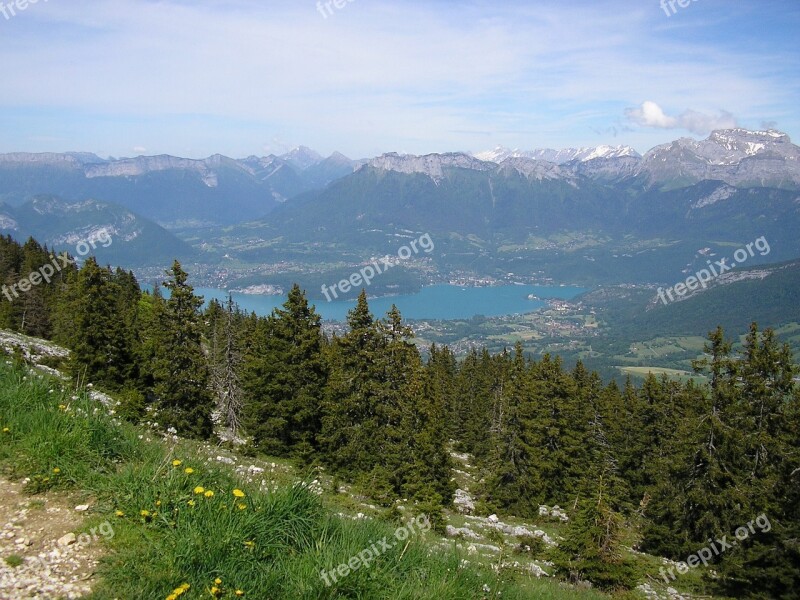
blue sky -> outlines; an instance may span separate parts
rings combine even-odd
[[[682,136],[705,137],[710,129],[733,126],[781,129],[800,142],[800,42],[800,3],[796,0],[695,0],[665,11],[658,0],[585,0],[484,2],[352,0],[328,11],[315,0],[40,0],[6,19],[0,11],[0,152],[89,150],[105,157],[165,153],[198,158],[218,153],[236,157],[282,151],[302,143],[327,154],[337,149],[354,158],[394,151],[413,153],[486,150],[498,145],[527,148],[629,144],[641,151]]]

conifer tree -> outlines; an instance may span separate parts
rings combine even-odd
[[[188,276],[176,260],[171,270],[166,273],[171,277],[163,284],[170,292],[170,297],[163,303],[156,302],[153,323],[154,330],[150,332],[152,357],[150,371],[153,383],[152,390],[157,409],[157,417],[162,425],[175,427],[180,434],[198,438],[208,438],[212,432],[211,411],[213,403],[209,387],[209,375],[206,357],[203,351],[199,309],[202,304],[202,298],[195,296],[193,289],[187,282]]]
[[[309,306],[304,292],[295,284],[281,310],[277,308],[258,331],[259,339],[249,359],[245,387],[249,399],[246,422],[257,446],[265,452],[286,456],[295,456],[310,460],[318,448],[317,438],[321,429],[321,404],[327,377],[327,369],[322,352],[323,346],[320,319],[313,306]]]
[[[89,257],[79,271],[76,283],[76,293],[73,305],[73,320],[72,349],[70,360],[70,370],[75,377],[83,381],[95,383],[112,390],[120,390],[130,378],[133,361],[131,342],[124,313],[120,309],[119,297],[121,288],[109,270],[99,267],[94,257]]]
[[[540,450],[536,445],[532,420],[535,416],[538,399],[532,396],[528,366],[525,360],[521,344],[517,343],[513,357],[503,354],[504,368],[507,372],[507,380],[494,405],[491,434],[491,451],[488,462],[490,474],[486,487],[490,504],[513,514],[528,517],[537,516],[539,504],[543,499],[540,473],[535,464],[538,459]]]
[[[330,373],[325,397],[320,438],[326,459],[339,472],[368,473],[375,466],[380,435],[375,405],[378,401],[376,381],[380,378],[376,372],[377,354],[383,351],[383,342],[367,303],[366,294],[362,289],[355,307],[348,313],[347,322],[350,330],[344,336],[334,339],[329,351]]]
[[[458,424],[457,428],[458,432],[457,439],[459,448],[476,456],[478,460],[486,459],[489,448],[489,429],[486,425],[490,409],[489,404],[492,370],[491,364],[492,360],[485,347],[480,355],[473,347],[460,366],[455,379],[456,395],[460,400],[461,411],[456,414],[452,414],[450,418]]]
[[[651,507],[652,524],[645,533],[644,547],[674,557],[685,556],[714,536],[730,531],[749,519],[749,500],[745,491],[744,460],[742,451],[743,433],[737,429],[739,398],[737,383],[741,365],[731,355],[732,345],[725,339],[723,329],[719,328],[710,334],[706,350],[711,359],[696,360],[695,367],[699,372],[707,368],[710,379],[710,390],[697,396],[697,412],[681,420],[670,443],[671,452],[664,476],[654,492]]]
[[[52,333],[50,314],[50,307],[52,296],[51,286],[42,280],[37,286],[30,281],[31,274],[37,272],[40,267],[51,260],[47,247],[43,247],[31,237],[22,247],[23,255],[22,263],[20,267],[20,277],[29,282],[29,289],[24,291],[20,288],[19,298],[14,300],[18,307],[18,314],[20,318],[19,329],[24,334],[36,337],[49,338]]]
[[[582,499],[578,503],[578,509],[570,521],[565,538],[556,550],[556,568],[566,577],[576,583],[586,579],[603,590],[631,589],[636,583],[635,571],[631,563],[623,557],[622,542],[624,531],[624,522],[622,516],[613,510],[608,500],[604,479],[606,472],[600,472],[591,482],[587,480]]]
[[[754,322],[747,337],[740,367],[742,392],[741,420],[738,426],[745,433],[742,451],[745,461],[743,465],[751,514],[748,521],[758,516],[756,532],[738,543],[737,551],[724,554],[718,569],[720,577],[714,581],[718,590],[725,594],[750,597],[793,598],[800,587],[800,483],[800,389],[792,382],[796,371],[788,345],[779,346],[772,329],[760,334]]]
[[[403,323],[401,314],[396,306],[392,306],[385,320],[377,324],[386,344],[381,367],[383,371],[380,384],[383,399],[378,405],[378,416],[383,438],[382,451],[384,460],[376,467],[394,469],[394,476],[390,477],[395,486],[395,493],[401,493],[420,503],[420,509],[431,517],[434,511],[438,515],[442,504],[449,501],[454,490],[451,480],[451,465],[448,449],[448,430],[446,417],[449,400],[447,390],[448,364],[437,370],[424,370],[417,347],[412,343],[413,331]]]
[[[532,437],[531,446],[538,448],[540,454],[535,463],[545,503],[574,504],[589,461],[588,441],[591,416],[590,404],[581,401],[574,378],[563,371],[560,357],[553,360],[546,354],[541,362],[534,364],[533,376],[534,394],[539,399],[534,406],[535,412],[531,419]]]

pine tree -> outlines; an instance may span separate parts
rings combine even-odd
[[[375,467],[393,470],[392,480],[396,492],[420,502],[420,510],[430,512],[450,499],[454,490],[451,480],[451,464],[449,455],[446,416],[449,399],[445,388],[447,382],[436,379],[440,372],[426,371],[423,367],[419,352],[413,342],[414,332],[403,323],[399,310],[393,304],[385,320],[377,324],[385,343],[385,350],[380,360],[378,387],[381,397],[376,411],[382,439],[381,448],[383,460]]]
[[[585,478],[595,477],[597,473],[604,473],[605,496],[607,504],[614,510],[619,511],[630,508],[630,488],[621,471],[618,448],[615,444],[615,421],[624,419],[621,413],[621,400],[615,387],[603,388],[598,374],[593,372],[585,377],[586,398],[591,407],[591,419],[589,427],[589,462]],[[577,375],[578,367],[573,377],[578,381],[584,380],[583,375]],[[582,362],[578,365],[583,368]]]
[[[344,337],[334,339],[329,349],[330,375],[325,402],[321,440],[325,459],[337,472],[351,476],[376,493],[384,504],[401,493],[411,497],[431,511],[449,501],[452,493],[445,418],[445,398],[429,387],[418,351],[412,342],[413,332],[404,324],[397,308],[392,306],[385,321],[375,321],[369,311],[366,295],[362,290],[356,306],[348,315],[349,332]]]
[[[163,426],[175,428],[180,434],[200,438],[208,438],[212,432],[211,411],[213,403],[209,387],[209,373],[205,355],[203,351],[199,311],[203,299],[194,295],[193,289],[187,282],[188,276],[176,260],[168,274],[171,278],[163,284],[170,292],[170,298],[162,303],[156,302],[150,337],[152,392],[157,406],[157,417]]]
[[[749,519],[749,500],[746,493],[742,447],[743,433],[735,427],[739,419],[739,392],[737,384],[741,365],[731,355],[732,345],[725,339],[723,329],[719,328],[709,336],[706,352],[711,358],[694,362],[697,371],[708,370],[710,381],[710,392],[698,394],[696,400],[696,414],[686,414],[679,424],[670,443],[671,453],[663,479],[654,491],[651,512],[652,523],[645,532],[644,547],[672,557],[684,556],[705,545],[709,538],[734,529]]]
[[[73,305],[73,332],[71,338],[70,370],[73,376],[83,381],[91,382],[113,390],[120,390],[130,378],[133,361],[131,342],[124,313],[120,312],[119,296],[121,287],[114,280],[111,272],[98,266],[94,257],[90,257],[79,271],[76,283],[76,293]]]
[[[457,359],[448,346],[439,347],[433,343],[429,351],[429,358],[425,369],[427,386],[430,386],[429,393],[435,397],[437,404],[441,404],[445,411],[444,418],[446,431],[445,435],[448,440],[454,439],[462,434],[460,419],[464,416],[466,408],[464,400],[456,391],[456,379],[458,368]]]
[[[52,334],[50,314],[50,307],[52,295],[51,286],[42,280],[37,286],[33,284],[30,278],[42,266],[50,261],[50,254],[46,247],[42,246],[32,238],[29,238],[22,248],[23,254],[22,262],[20,266],[20,276],[29,282],[29,290],[22,292],[16,301],[20,315],[19,330],[24,334],[36,337],[49,338]]]
[[[745,433],[742,448],[751,522],[756,517],[757,531],[744,540],[738,540],[737,551],[724,554],[718,568],[720,577],[714,581],[716,589],[725,594],[758,598],[794,598],[800,588],[800,483],[800,390],[794,385],[793,376],[797,371],[787,344],[779,345],[772,330],[759,334],[757,325],[753,323],[748,334],[740,367],[742,398],[739,427]]]
[[[517,343],[513,357],[503,354],[504,383],[495,399],[491,424],[491,450],[487,465],[490,474],[486,485],[487,497],[490,505],[519,516],[532,517],[537,515],[539,503],[543,499],[540,473],[535,464],[539,457],[540,449],[536,447],[536,438],[532,421],[535,417],[538,398],[534,398],[531,389],[528,366],[525,360],[521,344]]]
[[[457,424],[458,436],[458,448],[476,456],[480,460],[486,459],[490,448],[489,439],[489,429],[486,425],[490,412],[489,402],[491,385],[492,369],[492,359],[485,347],[480,355],[473,347],[458,369],[455,381],[456,395],[460,400],[461,410],[449,417]]]
[[[356,307],[348,313],[347,322],[350,330],[344,336],[334,339],[329,349],[330,375],[325,397],[320,438],[326,460],[337,471],[344,473],[369,473],[378,459],[379,429],[375,407],[378,400],[375,380],[380,378],[375,371],[378,352],[383,352],[383,342],[367,303],[366,294],[363,290],[358,298]]]
[[[587,481],[583,497],[578,503],[578,510],[569,523],[565,538],[559,545],[555,553],[556,557],[554,561],[559,572],[574,582],[587,580],[604,590],[630,589],[636,584],[636,575],[633,566],[624,556],[622,550],[622,541],[624,533],[624,522],[622,516],[613,510],[606,495],[605,472],[601,472],[592,482]]]
[[[541,362],[534,364],[533,375],[534,396],[539,399],[534,405],[534,413],[531,418],[531,446],[538,448],[540,454],[535,463],[537,478],[542,487],[542,496],[547,503],[571,504],[578,498],[580,486],[589,464],[589,446],[591,414],[591,406],[581,398],[574,378],[563,371],[560,357],[553,360],[546,354]]]
[[[296,284],[290,292],[283,309],[276,309],[273,314],[258,330],[258,340],[249,358],[245,387],[250,401],[246,409],[248,431],[253,435],[255,444],[264,452],[286,456],[294,456],[311,460],[318,449],[317,438],[321,429],[321,404],[327,378],[327,370],[323,355],[323,341],[319,316],[313,306],[309,306],[304,292]]]

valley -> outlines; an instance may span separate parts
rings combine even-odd
[[[754,3],[717,0],[555,0],[490,2],[159,0],[0,0],[4,58],[0,127],[0,600],[797,600],[800,581],[800,75],[798,0]]]

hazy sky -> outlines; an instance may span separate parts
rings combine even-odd
[[[415,153],[489,149],[497,145],[526,148],[630,144],[640,151],[681,136],[704,137],[712,127],[779,128],[800,142],[800,41],[800,0],[694,0],[668,17],[659,0],[456,1],[337,0],[344,7],[328,11],[314,0],[40,0],[11,16],[10,0],[0,0],[9,19],[0,12],[0,152],[81,150],[116,156],[165,153],[198,158],[218,153],[236,157],[282,151],[302,143],[327,154],[337,149],[356,159],[391,151]]]

